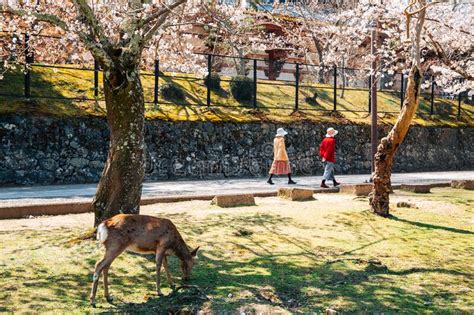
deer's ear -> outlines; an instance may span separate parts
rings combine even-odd
[[[195,248],[191,253],[192,257],[196,257],[197,255],[197,253],[200,247],[199,246]]]

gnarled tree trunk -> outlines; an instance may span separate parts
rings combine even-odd
[[[104,77],[103,81],[107,113],[107,118],[110,131],[110,140],[108,156],[98,187],[96,194],[91,207],[95,214],[94,226],[96,226],[105,219],[120,213],[138,214],[144,174],[144,96],[139,74],[138,66],[128,67],[120,65],[111,69],[104,69]]]
[[[421,81],[421,73],[417,66],[413,66],[408,79],[407,90],[402,110],[397,121],[387,136],[382,139],[378,147],[375,157],[375,170],[373,174],[373,190],[369,198],[371,207],[375,213],[385,217],[389,215],[389,194],[391,189],[390,182],[393,160],[399,146],[403,141],[408,131],[413,118],[419,105],[419,96]]]

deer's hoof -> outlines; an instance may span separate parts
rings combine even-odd
[[[164,295],[160,290],[159,292],[158,290],[157,295],[161,297],[161,296],[165,296]]]
[[[106,298],[106,299],[108,303],[112,303],[114,299],[112,298],[114,297],[109,296],[107,297]]]
[[[92,302],[90,303],[93,308],[96,308],[96,303],[94,302]]]

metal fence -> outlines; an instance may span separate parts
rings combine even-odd
[[[205,83],[206,76],[198,77],[187,74],[171,74],[171,69],[161,69],[159,60],[155,61],[153,69],[145,69],[141,72],[146,102],[155,106],[166,105],[222,107],[234,107],[289,110],[294,111],[345,112],[370,113],[370,78],[368,70],[334,66],[330,67],[280,60],[273,60],[254,58],[242,58],[230,56],[196,54],[195,62],[207,68],[207,74],[215,73],[220,77],[223,87],[220,91],[211,90]],[[0,81],[0,97],[8,97],[30,99],[44,99],[98,101],[104,100],[100,82],[101,71],[96,61],[93,67],[79,67],[34,63],[34,54],[26,44],[24,48],[25,58],[22,73],[10,74],[16,77],[17,86],[9,85],[9,74]],[[463,111],[463,101],[469,101],[463,92],[457,95],[444,93],[442,87],[436,85],[436,77],[424,77],[425,82],[429,82],[429,88],[421,91],[422,101],[418,113],[433,115],[442,113],[460,118]],[[379,113],[397,113],[403,102],[407,76],[402,73],[382,73],[379,78],[378,92],[383,92],[385,106],[379,106]],[[79,91],[77,95],[62,95],[56,86],[47,86],[41,76],[35,75],[39,68],[55,69],[51,76],[60,71],[81,70],[80,80],[90,80],[91,89]],[[236,102],[229,93],[229,85],[232,80],[238,80],[240,75],[252,79],[252,99],[246,102]],[[171,82],[186,86],[196,93],[189,95],[183,102],[166,100],[160,94],[160,83]],[[19,75],[22,75],[23,88],[18,87]]]

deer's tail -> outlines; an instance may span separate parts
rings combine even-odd
[[[105,224],[106,223],[102,223],[98,226],[97,231],[97,240],[101,243],[103,244],[106,240],[108,236],[108,230]]]

